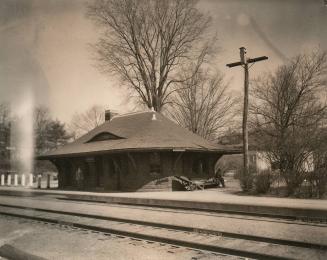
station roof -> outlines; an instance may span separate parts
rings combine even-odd
[[[180,126],[157,112],[148,111],[115,116],[109,121],[107,121],[76,140],[57,149],[46,153],[38,157],[40,159],[49,159],[58,157],[66,157],[115,152],[152,151],[186,151],[213,152],[223,154],[229,154],[240,153],[240,149],[212,143],[205,139]]]

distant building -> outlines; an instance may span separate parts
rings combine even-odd
[[[58,172],[59,188],[70,188],[84,190],[97,189],[127,191],[152,190],[172,190],[170,176],[177,175],[192,178],[209,178],[213,176],[215,163],[222,155],[240,153],[237,149],[226,148],[226,146],[213,144],[199,136],[183,128],[156,112],[149,111],[116,116],[112,118],[108,114],[106,122],[75,141],[56,150],[44,154],[38,159],[49,160],[56,165]]]
[[[265,150],[261,148],[258,144],[257,139],[256,141],[255,136],[250,133],[249,136],[249,152],[248,150],[249,165],[259,173],[266,170],[279,170],[279,162],[272,163],[269,159],[269,153]],[[233,145],[242,149],[242,134],[238,133],[232,133],[232,134],[221,137],[219,144],[229,145]],[[315,165],[314,161],[315,157],[312,151],[303,163],[303,168],[306,172],[310,172],[314,170]],[[238,155],[233,155],[233,160],[240,160],[243,164],[243,153]]]

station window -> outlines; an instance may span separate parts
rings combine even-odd
[[[193,174],[201,175],[209,173],[208,164],[207,160],[205,158],[201,158],[193,161],[192,170]]]
[[[150,173],[153,174],[158,174],[158,176],[161,172],[161,162],[160,153],[155,152],[150,154]]]

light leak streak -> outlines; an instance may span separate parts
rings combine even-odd
[[[22,89],[22,93],[18,97],[11,101],[11,110],[12,114],[15,119],[12,125],[11,132],[11,148],[13,149],[11,152],[11,162],[13,166],[13,170],[20,174],[25,173],[33,173],[34,149],[34,133],[33,124],[34,102],[34,98],[33,91],[28,87]]]

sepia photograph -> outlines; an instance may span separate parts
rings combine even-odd
[[[327,259],[327,0],[0,0],[0,260],[180,260]]]

